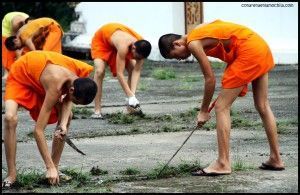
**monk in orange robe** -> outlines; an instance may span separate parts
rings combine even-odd
[[[260,166],[261,169],[276,170],[284,170],[284,164],[280,156],[276,122],[268,100],[268,73],[274,66],[272,54],[266,42],[256,33],[247,27],[229,22],[217,20],[212,22],[201,24],[194,29],[187,35],[168,34],[161,36],[158,43],[161,55],[165,58],[171,59],[174,58],[179,60],[188,58],[192,54],[198,61],[205,79],[203,100],[197,118],[197,125],[201,126],[210,119],[208,109],[215,90],[215,78],[214,73],[207,56],[215,57],[227,63],[227,65],[222,80],[222,88],[215,105],[217,127],[218,147],[219,154],[218,159],[205,168],[192,173],[192,175],[199,176],[231,174],[231,164],[229,156],[230,122],[230,113],[231,105],[237,97],[246,95],[247,91],[247,85],[252,82],[253,95],[255,106],[263,122],[270,146],[270,156],[268,160]]]
[[[4,74],[2,78],[2,79],[6,79],[8,75],[8,72],[12,63],[14,62],[16,58],[20,56],[20,54],[21,54],[19,50],[13,51],[9,51],[5,46],[5,41],[8,37],[16,35],[17,31],[24,25],[29,18],[29,15],[25,13],[21,12],[8,12],[4,17],[2,21],[2,65],[4,69]]]
[[[101,111],[102,85],[105,74],[105,64],[107,63],[109,66],[113,76],[117,78],[128,99],[127,103],[128,107],[126,108],[135,108],[139,106],[139,102],[135,96],[136,88],[139,80],[144,58],[147,58],[151,51],[151,44],[145,40],[137,33],[125,25],[117,23],[109,23],[102,26],[95,34],[92,40],[91,47],[91,55],[94,61],[95,69],[94,79],[98,86],[98,91],[95,100],[95,112],[92,116],[92,118],[102,118]],[[128,73],[128,81],[126,82],[124,78],[124,69],[126,69]]]
[[[55,20],[50,18],[45,17],[29,21],[28,23],[20,28],[16,36],[12,36],[7,38],[5,42],[7,49],[12,50],[20,49],[26,46],[29,51],[38,50],[54,51],[60,53],[62,52],[62,45],[61,40],[63,35],[63,31],[61,27]]]
[[[58,171],[59,162],[64,146],[64,141],[62,138],[68,131],[72,114],[71,110],[74,103],[86,105],[92,102],[96,94],[97,86],[93,79],[87,78],[92,71],[93,67],[81,61],[68,57],[56,52],[48,51],[30,51],[13,63],[6,82],[5,101],[5,123],[4,142],[8,171],[6,179],[2,182],[2,187],[9,187],[16,181],[16,139],[17,111],[19,106],[23,107],[29,111],[31,116],[36,122],[33,133],[39,150],[47,169],[46,177],[48,178],[50,184],[55,184],[59,182]],[[57,129],[61,129],[61,131],[56,131],[53,138],[52,149],[52,155],[49,153],[44,133],[47,124],[57,123]]]

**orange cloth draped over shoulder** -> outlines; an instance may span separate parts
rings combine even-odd
[[[117,55],[117,51],[111,44],[111,37],[114,32],[118,30],[120,30],[125,32],[131,35],[137,39],[138,40],[142,40],[142,37],[137,33],[128,27],[122,24],[116,23],[108,23],[110,24],[103,25],[100,29],[96,31],[92,40],[91,47],[91,55],[93,59],[99,58],[107,62],[114,77],[116,77],[117,73],[116,59]],[[129,60],[133,58],[133,57],[130,51],[126,56],[126,62],[125,67],[129,62]]]
[[[227,63],[227,65],[222,78],[222,87],[226,89],[245,86],[239,96],[245,96],[248,90],[247,84],[268,72],[275,66],[272,54],[269,47],[263,38],[250,29],[244,26],[219,20],[217,20],[196,28],[189,33],[187,37],[187,45],[192,41],[207,38],[214,38],[219,40],[224,39],[230,39],[231,41],[229,46],[230,50],[226,51],[221,41],[213,48],[205,50],[206,55],[217,58]]]
[[[24,26],[25,27],[20,29],[20,32],[19,37],[21,38],[22,42],[24,42],[29,38],[33,36],[33,34],[39,31],[38,35],[37,35],[32,39],[34,44],[36,48],[36,50],[40,50],[53,51],[60,53],[62,52],[62,44],[61,42],[63,34],[63,31],[60,25],[54,20],[50,18],[42,17],[44,18],[40,18],[27,22],[29,23]]]
[[[36,122],[46,94],[46,93],[40,81],[40,77],[46,65],[50,63],[66,68],[79,77],[88,77],[92,71],[93,67],[85,63],[75,59],[66,56],[56,52],[48,51],[40,51],[31,51],[22,56],[17,60],[13,64],[6,82],[5,101],[10,99],[15,101],[21,106],[29,110],[31,116]],[[58,119],[58,114],[56,108],[53,108],[49,119],[48,124],[56,123]]]

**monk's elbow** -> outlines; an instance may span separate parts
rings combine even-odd
[[[33,132],[33,135],[35,139],[39,138],[42,132],[36,128],[35,128]]]
[[[211,85],[215,85],[216,81],[215,77],[211,76],[213,77],[206,77],[205,80],[206,83],[210,83]]]
[[[117,78],[123,78],[123,73],[121,72],[117,72]]]

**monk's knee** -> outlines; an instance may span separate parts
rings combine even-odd
[[[215,106],[215,110],[216,114],[217,114],[227,111],[229,108],[226,107],[220,103],[216,102]]]
[[[8,126],[12,126],[17,124],[18,120],[18,119],[17,115],[8,113],[6,113],[5,116],[5,122]]]
[[[269,108],[270,107],[268,102],[261,102],[259,103],[255,103],[255,107],[257,111],[258,111],[260,115],[264,115],[268,112]]]
[[[73,117],[73,112],[71,112],[68,119],[67,125],[69,126]]]
[[[99,78],[104,78],[105,74],[105,68],[104,70],[99,68],[96,68],[95,73],[95,75]]]

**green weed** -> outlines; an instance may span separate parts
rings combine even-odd
[[[196,82],[201,80],[200,75],[194,76],[192,76],[186,75],[182,77],[182,81],[187,82]]]
[[[281,119],[283,120],[278,120],[276,121],[277,129],[278,134],[287,134],[291,132],[291,127],[296,126],[298,126],[298,119]]]
[[[253,166],[248,165],[243,161],[239,158],[236,158],[236,159],[233,163],[232,167],[233,171],[244,171],[254,169],[256,168]]]
[[[15,185],[14,183],[15,186],[24,188],[31,189],[35,187],[40,185],[42,179],[45,178],[44,174],[41,173],[36,170],[22,170],[17,173],[17,177]]]
[[[174,70],[167,68],[158,68],[154,70],[152,75],[155,79],[160,80],[167,80],[176,78],[176,74],[175,74]]]
[[[99,166],[94,167],[94,165],[90,171],[91,175],[103,175],[108,174],[108,171],[107,170],[103,170],[98,167]]]
[[[108,122],[115,124],[132,124],[135,120],[137,116],[125,114],[122,112],[116,112],[118,113],[113,113],[109,115],[108,116]]]
[[[140,171],[136,168],[127,168],[124,170],[119,172],[122,174],[125,175],[135,175],[140,174]]]
[[[90,182],[91,178],[91,174],[86,172],[82,172],[82,170],[80,170],[73,168],[65,168],[67,169],[62,169],[61,172],[67,175],[72,177],[73,182],[76,182],[77,186],[78,187],[79,187]]]
[[[231,124],[233,128],[242,127],[250,127],[254,126],[254,125],[253,121],[252,121],[238,117],[232,117],[232,122]]]
[[[179,86],[176,87],[177,90],[185,91],[192,90],[193,89],[193,85],[189,84],[191,83],[184,82],[184,83],[179,85]]]
[[[140,82],[138,85],[138,90],[143,91],[147,91],[145,90],[149,89],[150,84],[147,82]]]
[[[133,128],[129,131],[133,134],[135,134],[140,132],[142,131],[138,128]]]
[[[221,69],[226,67],[226,64],[223,62],[211,62],[211,66],[216,69]]]
[[[165,165],[164,164],[160,164],[149,172],[148,171],[147,175],[149,179],[165,178],[183,175],[190,174],[190,172],[194,171],[201,168],[200,163],[201,162],[196,161],[191,164],[186,162],[184,162],[180,164],[176,167],[172,166],[166,166],[166,168],[161,172],[162,169]],[[159,175],[158,175],[160,172],[162,173]]]
[[[193,118],[197,116],[199,109],[197,108],[193,108],[185,112],[179,114],[179,117],[182,118],[183,121],[190,120],[191,117],[193,117]]]
[[[87,108],[83,107],[75,107],[75,105],[72,109],[73,114],[86,115],[90,115],[94,112],[93,111]]]
[[[34,138],[34,136],[33,132],[29,132],[27,135],[28,137],[33,138]]]

